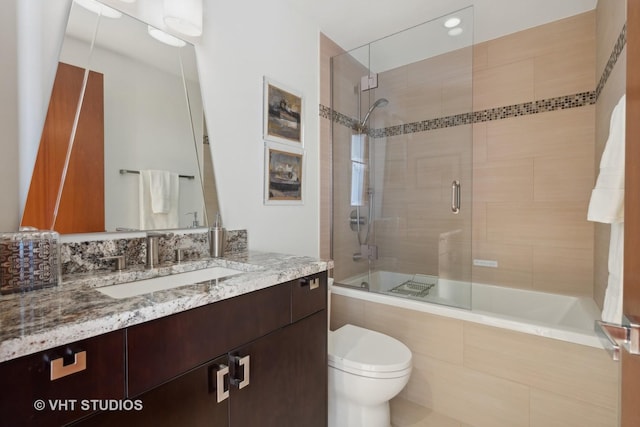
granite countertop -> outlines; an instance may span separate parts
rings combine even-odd
[[[210,259],[164,266],[153,270],[124,271],[117,273],[88,274],[65,277],[62,284],[56,287],[18,294],[0,296],[0,363],[9,360],[65,344],[99,335],[130,326],[222,300],[330,269],[334,266],[331,261],[323,261],[309,257],[250,251],[245,253],[235,254],[219,259]],[[199,283],[123,299],[114,299],[97,291],[96,287],[166,275],[212,266],[219,266],[243,271],[243,273],[216,280]]]

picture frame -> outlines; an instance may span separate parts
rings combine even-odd
[[[304,121],[303,100],[302,94],[281,84],[276,82],[265,76],[263,83],[264,94],[263,119],[263,140],[276,142],[299,147],[303,147],[303,136],[304,132],[303,125]]]
[[[264,203],[267,205],[299,205],[303,204],[304,181],[304,150],[300,148],[295,148],[271,142],[265,141],[264,189]]]

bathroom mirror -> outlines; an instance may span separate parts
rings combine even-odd
[[[205,203],[203,176],[213,181],[212,164],[208,147],[202,143],[206,140],[203,111],[194,46],[172,37],[169,41],[177,46],[161,42],[151,36],[149,25],[123,13],[118,17],[110,17],[87,10],[74,1],[71,8],[48,113],[21,225],[72,233],[119,231],[207,226],[207,209],[217,210],[216,184],[208,183]],[[159,213],[170,213],[171,221],[146,221],[144,216],[154,216],[158,211],[145,198],[150,190],[157,201],[163,196],[164,208]],[[164,173],[151,178],[152,186],[142,187],[140,171],[155,170]],[[73,76],[61,78],[64,72]]]

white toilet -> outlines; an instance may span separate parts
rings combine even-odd
[[[389,336],[348,324],[334,331],[329,331],[328,340],[328,351],[329,427],[390,427],[389,400],[398,394],[408,382],[412,367],[412,354],[408,347],[399,341]]]

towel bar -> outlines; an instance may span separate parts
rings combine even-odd
[[[119,170],[120,174],[140,174],[140,171],[135,170],[121,169]],[[191,180],[195,179],[195,176],[193,175],[179,175],[179,178],[183,178]]]

